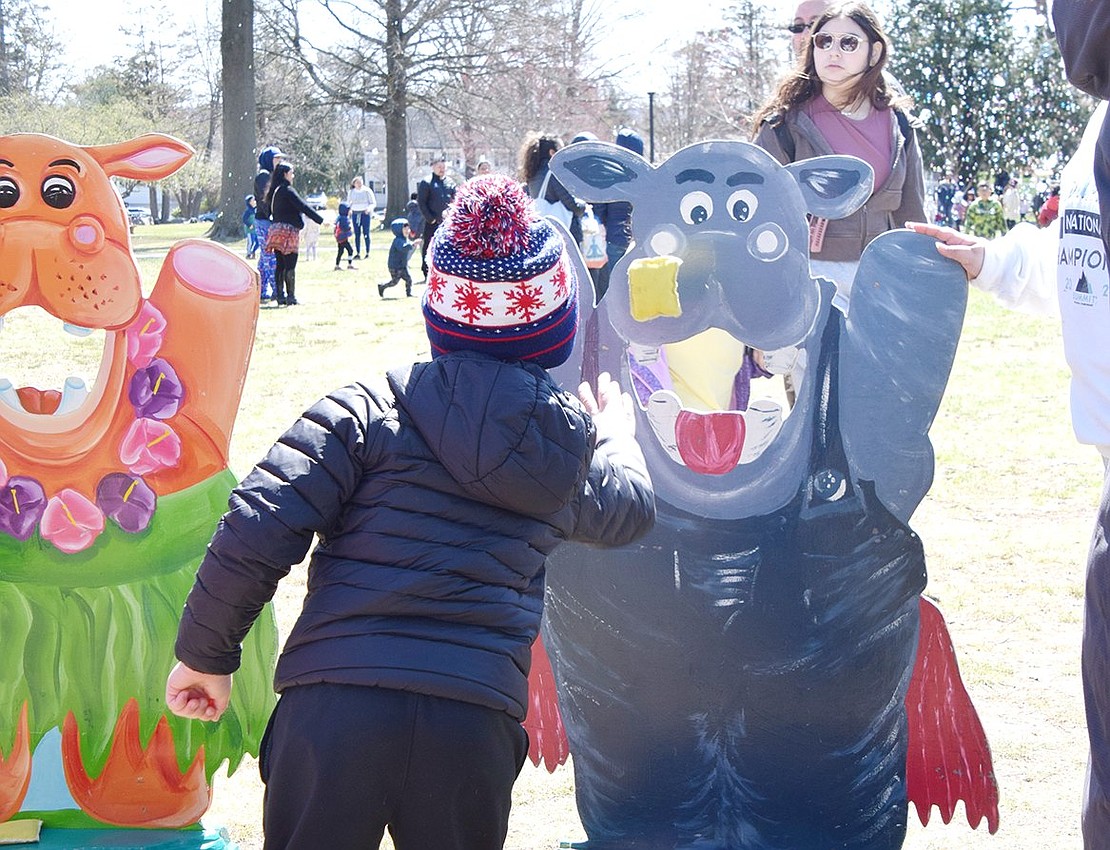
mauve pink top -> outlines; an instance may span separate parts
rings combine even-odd
[[[818,95],[803,107],[831,148],[836,153],[856,156],[870,164],[874,171],[874,188],[882,187],[892,171],[891,129],[892,116],[889,109],[873,109],[867,117],[861,120],[854,120],[844,115],[822,95]]]

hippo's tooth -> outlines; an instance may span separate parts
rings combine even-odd
[[[0,401],[20,412],[25,412],[24,408],[17,392],[10,380],[5,378],[0,378]]]
[[[745,413],[746,439],[739,463],[744,464],[750,463],[759,457],[773,441],[781,429],[783,422],[783,410],[781,404],[769,399],[762,399],[751,403]]]
[[[676,434],[676,422],[682,406],[677,394],[669,390],[656,390],[650,397],[646,406],[646,412],[647,418],[660,444],[671,458],[677,463],[685,465],[679,453]]]
[[[63,386],[60,402],[54,415],[58,415],[68,413],[80,407],[87,399],[90,393],[84,380],[80,377],[72,376],[67,378]]]
[[[656,346],[652,346],[636,343],[629,343],[628,348],[629,352],[638,363],[643,364],[655,363],[659,360],[660,349]]]
[[[77,337],[87,337],[94,331],[90,328],[86,328],[66,322],[63,325],[63,330],[67,333]]]

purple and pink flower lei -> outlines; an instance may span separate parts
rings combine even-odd
[[[141,476],[179,465],[181,454],[181,439],[167,422],[177,413],[185,397],[184,386],[170,363],[157,355],[163,343],[166,326],[165,318],[158,309],[145,300],[138,316],[125,330],[128,362],[135,368],[127,392],[136,417],[124,436],[118,451],[127,472],[110,472],[100,479],[92,498],[68,487],[48,497],[41,483],[29,475],[10,475],[0,458],[0,532],[25,542],[38,530],[42,538],[69,555],[89,548],[104,530],[107,517],[126,533],[140,533],[148,527],[157,506],[157,495]]]

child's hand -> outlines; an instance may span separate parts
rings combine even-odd
[[[232,675],[202,673],[194,670],[183,663],[179,661],[171,671],[167,680],[165,698],[167,707],[174,713],[181,717],[216,722],[228,707],[232,686]]]
[[[596,396],[588,383],[584,382],[580,385],[578,395],[584,407],[594,422],[599,442],[605,436],[624,434],[635,436],[635,420],[631,395],[622,392],[619,385],[606,371],[598,376],[598,391]]]

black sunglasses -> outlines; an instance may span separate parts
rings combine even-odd
[[[800,34],[807,31],[812,26],[812,22],[806,23],[796,22],[786,27],[787,30],[793,34]]]

